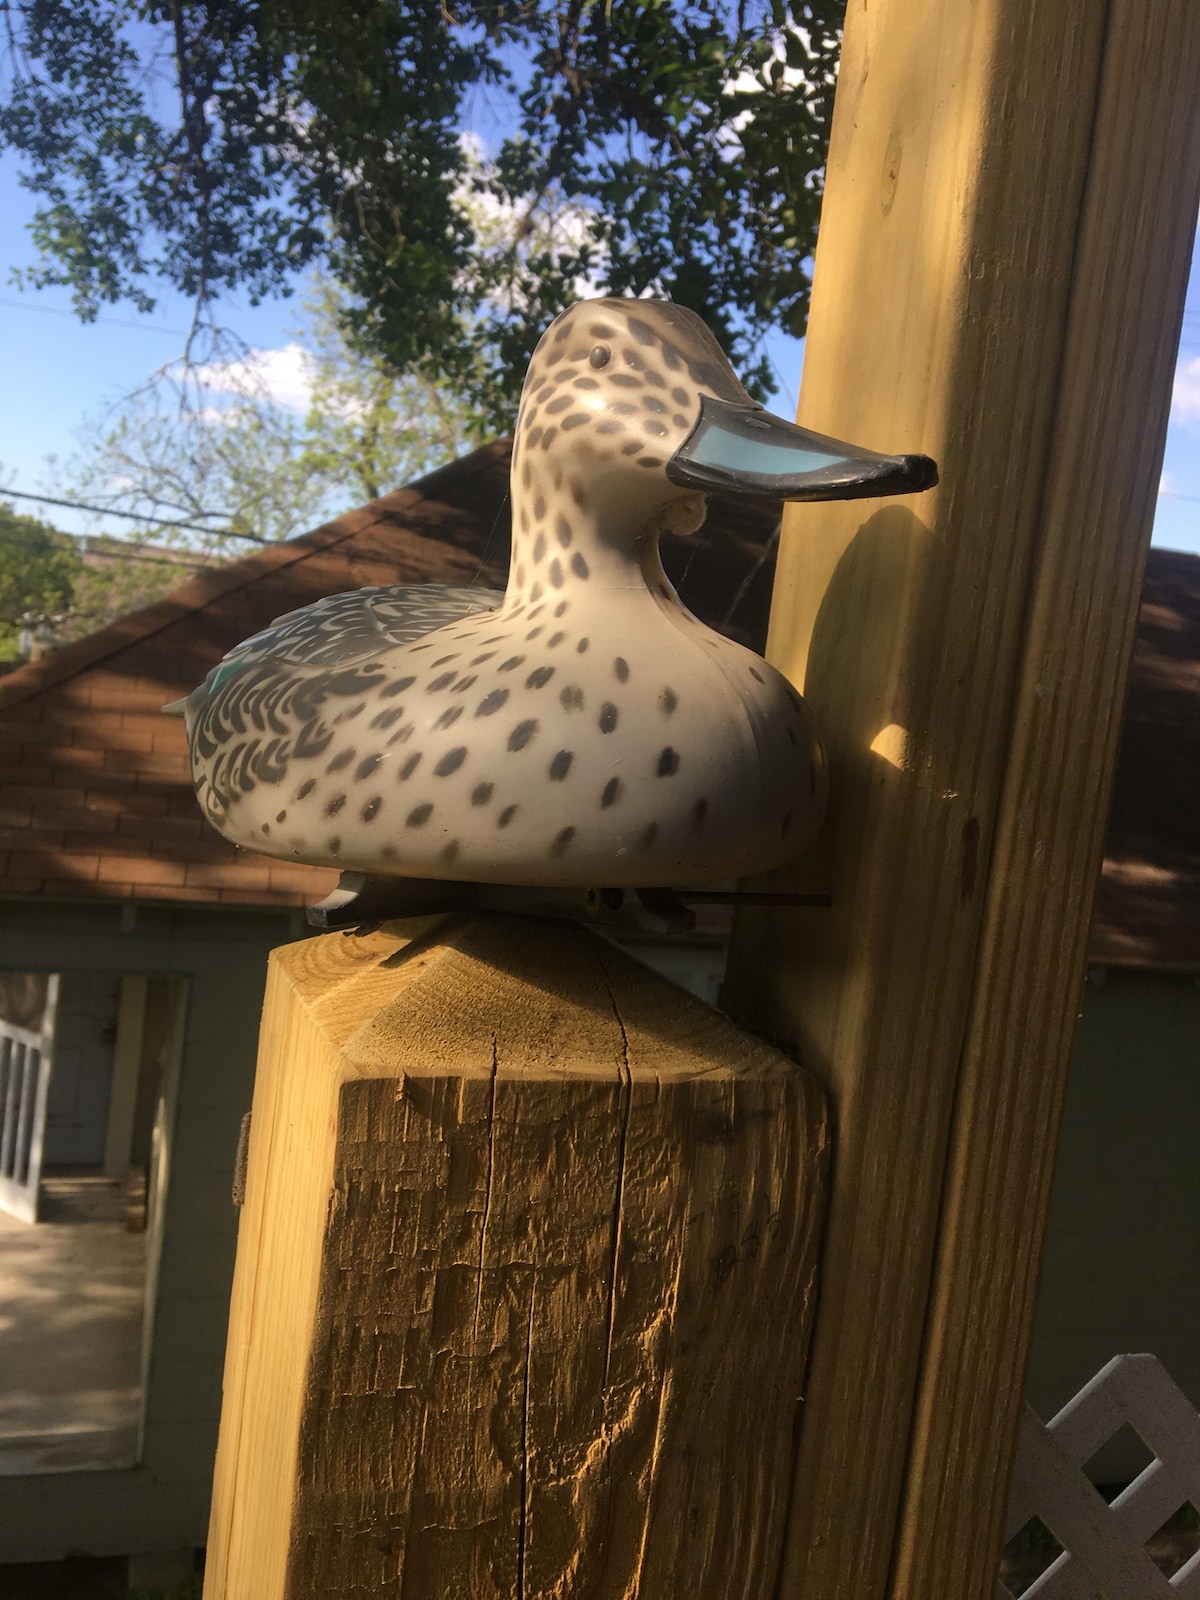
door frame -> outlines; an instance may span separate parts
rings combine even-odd
[[[42,1171],[49,1086],[53,1067],[54,1033],[61,974],[55,972],[47,975],[47,988],[41,1028],[33,1031],[0,1018],[0,1210],[24,1222],[34,1225],[39,1221]]]

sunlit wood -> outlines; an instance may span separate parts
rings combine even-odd
[[[796,1045],[831,1093],[836,1131],[835,1177],[800,1447],[784,1600],[982,1600],[992,1587],[1055,1148],[1138,592],[1157,484],[1200,180],[1200,10],[1188,0],[850,0],[800,408],[805,424],[885,450],[925,450],[941,463],[941,487],[916,502],[794,508],[784,533],[769,654],[803,689],[828,738],[832,804],[824,835],[785,881],[789,889],[830,891],[833,910],[747,914],[740,927],[730,994],[739,1011]]]

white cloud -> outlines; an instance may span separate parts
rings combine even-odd
[[[726,96],[759,94],[764,90],[764,79],[775,82],[770,75],[773,64],[785,63],[779,84],[782,89],[799,93],[811,109],[815,103],[816,83],[810,83],[803,70],[786,65],[788,31],[799,40],[807,58],[813,47],[810,32],[802,27],[775,31],[772,40],[770,62],[760,75],[743,67],[723,88]],[[740,149],[742,145],[741,135],[753,119],[753,110],[744,109],[726,121],[718,134],[718,141],[728,149]],[[811,188],[818,174],[810,174],[805,182]]]
[[[1178,364],[1175,375],[1172,400],[1172,417],[1181,422],[1200,422],[1200,357],[1193,357]]]
[[[1164,470],[1161,475],[1158,490],[1158,496],[1172,496],[1176,491],[1175,482],[1171,475],[1168,471]]]
[[[214,393],[267,400],[281,407],[299,412],[306,412],[311,404],[314,374],[313,357],[300,344],[293,342],[282,348],[251,349],[244,357],[229,361],[207,364],[197,369],[196,378],[202,386]]]
[[[466,161],[467,172],[453,193],[453,204],[469,219],[482,256],[503,256],[515,248],[519,258],[544,249],[554,257],[576,253],[595,240],[597,215],[587,207],[565,199],[554,190],[516,202],[498,196],[487,188],[475,186],[491,176],[492,165],[485,142],[474,133],[459,134],[459,144]],[[594,298],[604,292],[604,251],[598,251],[596,267],[591,274],[575,278],[571,291],[577,299]],[[525,303],[520,286],[493,289],[487,299],[509,310]],[[468,266],[460,276],[460,287],[469,287],[476,268]]]
[[[463,130],[458,136],[459,147],[469,166],[481,168],[490,163],[492,159],[492,153],[486,141],[475,130]]]

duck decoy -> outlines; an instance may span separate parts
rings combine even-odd
[[[433,586],[374,588],[333,596],[288,615],[233,650],[183,702],[197,795],[208,819],[231,842],[278,857],[373,875],[546,887],[684,886],[768,869],[810,841],[822,821],[827,789],[823,750],[808,707],[787,680],[754,653],[707,628],[684,607],[659,562],[659,532],[693,533],[702,524],[708,489],[798,500],[880,496],[922,491],[937,482],[936,465],[924,455],[882,455],[810,432],[773,416],[746,394],[709,329],[696,314],[667,302],[608,299],[580,302],[553,322],[534,351],[524,386],[512,453],[513,555],[505,593]]]

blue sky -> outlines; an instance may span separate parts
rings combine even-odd
[[[79,428],[147,379],[155,369],[178,354],[190,316],[190,304],[165,293],[154,315],[141,316],[122,306],[109,309],[95,324],[81,324],[70,309],[69,296],[62,290],[20,291],[8,281],[12,269],[31,264],[34,255],[24,228],[33,204],[16,180],[16,162],[7,156],[0,160],[0,336],[4,381],[0,388],[0,488],[55,494],[60,490],[61,467],[79,448]],[[1194,256],[1153,542],[1169,548],[1200,552],[1200,250]],[[253,348],[282,351],[291,343],[297,302],[277,299],[256,307],[232,299],[221,306],[221,320]],[[773,404],[783,415],[794,411],[803,346],[781,336],[769,352],[783,385]],[[85,515],[18,501],[19,506],[74,532],[98,525]],[[120,534],[123,525],[105,521],[106,530]]]

